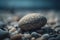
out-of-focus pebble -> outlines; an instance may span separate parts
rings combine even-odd
[[[33,37],[37,38],[41,36],[40,34],[36,32],[33,32],[31,33],[32,37]]]
[[[11,22],[10,25],[16,27],[18,27],[18,25],[19,27],[18,22]]]
[[[30,40],[30,39],[23,37],[22,36],[22,40]]]
[[[56,38],[54,37],[52,37],[47,40],[56,40]]]
[[[46,40],[51,36],[48,34],[44,34],[41,36],[41,40]]]
[[[13,22],[21,20],[20,19],[20,17],[18,16],[11,16],[7,18],[7,22]]]
[[[31,35],[29,33],[25,33],[23,34],[25,38],[31,38]]]
[[[56,40],[60,40],[60,33],[56,38]]]
[[[51,34],[56,32],[50,27],[42,27],[41,30],[43,30],[44,35],[46,33],[50,34],[51,32]]]
[[[7,29],[10,30],[12,29],[12,26],[7,25]]]
[[[35,37],[32,37],[31,40],[36,40]]]
[[[0,21],[0,29],[4,30],[5,26],[6,28],[6,23],[5,23],[2,21]]]
[[[19,21],[20,19],[20,17],[18,16],[13,16],[12,19],[14,21]]]
[[[9,33],[11,33],[17,30],[15,29],[17,28],[12,27],[10,31],[9,29]]]
[[[12,36],[18,34],[18,31],[16,31],[9,34]]]
[[[17,34],[13,36],[11,36],[11,40],[22,40],[21,37],[22,39],[22,34]]]
[[[35,37],[32,37],[31,40],[36,40]]]
[[[40,36],[39,38],[35,39],[36,40],[42,40]]]
[[[4,38],[6,39],[2,39],[5,40],[10,40],[10,38]]]

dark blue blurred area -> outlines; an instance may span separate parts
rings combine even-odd
[[[15,9],[35,9],[33,10],[38,9],[56,9],[60,10],[60,0],[0,0],[0,9],[2,10]]]

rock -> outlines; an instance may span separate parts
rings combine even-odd
[[[13,16],[12,19],[14,21],[19,21],[20,19],[20,17],[18,16]]]
[[[44,34],[41,36],[41,40],[46,40],[51,36],[48,34]]]
[[[0,29],[4,29],[6,25],[7,24],[1,21],[0,22]]]
[[[50,35],[50,37],[55,37],[55,38],[59,35],[55,33],[55,34]]]
[[[21,32],[21,28],[20,28],[17,26],[12,26],[8,25],[7,28],[8,29],[10,33],[16,31]]]
[[[60,27],[60,24],[56,24],[55,27],[55,28]]]
[[[56,40],[60,40],[60,36],[59,34],[56,38]]]
[[[18,25],[19,27],[18,22],[11,22],[10,25],[16,27],[18,27]]]
[[[25,38],[31,38],[32,37],[29,33],[25,33],[23,34]]]
[[[23,37],[22,36],[22,40],[30,40],[30,39]]]
[[[11,36],[11,40],[21,40],[22,36],[22,34],[17,34],[13,36]]]
[[[13,26],[11,26],[7,25],[7,29],[10,30],[11,30]]]
[[[41,37],[40,37],[35,40],[41,40]]]
[[[44,34],[44,30],[37,30],[36,32],[40,34]]]
[[[8,32],[9,30],[10,35],[14,35],[20,33],[21,31],[22,30],[18,27],[11,26],[7,26]]]
[[[56,31],[60,30],[60,25],[55,25],[55,29],[54,27],[55,31]]]
[[[43,30],[43,33],[49,33],[47,34],[53,33],[53,29],[50,27],[42,27],[41,30]]]
[[[35,37],[32,37],[31,40],[36,40]]]
[[[31,33],[32,37],[39,38],[37,37],[41,37],[41,35],[40,34],[36,32],[33,32]]]
[[[56,27],[54,30],[58,33],[60,33],[60,27]]]
[[[20,17],[18,16],[12,16],[11,18],[11,16],[7,18],[7,22],[13,22],[21,20],[20,19]]]
[[[15,31],[9,34],[12,36],[15,35],[19,33],[18,31]]]
[[[56,38],[54,37],[52,37],[47,40],[56,40]]]
[[[12,27],[9,31],[9,33],[15,32],[16,30],[16,28]]]
[[[6,31],[4,31],[0,29],[0,40],[5,39],[3,38],[8,38],[9,37],[9,33]]]
[[[43,16],[39,15],[41,14],[34,13],[32,14],[28,14],[20,19],[20,21],[18,22],[21,29],[25,31],[28,30],[40,29],[42,27],[47,23],[47,19]]]
[[[60,24],[56,24],[54,28],[55,31],[59,34],[60,34]]]

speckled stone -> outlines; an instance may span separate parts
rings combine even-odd
[[[43,16],[39,15],[41,14],[34,13],[32,14],[28,14],[21,18],[19,22],[18,22],[20,26],[21,29],[26,31],[27,30],[31,30],[38,29],[42,27],[47,23],[47,19]]]

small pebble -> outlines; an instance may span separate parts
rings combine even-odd
[[[11,22],[10,25],[16,27],[18,27],[18,25],[19,27],[18,22]]]
[[[56,40],[60,40],[60,33],[56,38]]]
[[[41,31],[42,29],[44,34],[49,33],[47,34],[53,33],[53,29],[50,27],[43,27],[42,26]]]
[[[15,32],[16,30],[16,28],[12,27],[9,31],[9,33]]]
[[[32,37],[33,37],[37,38],[41,36],[40,34],[36,32],[33,32],[31,33]]]
[[[16,31],[9,34],[12,35],[12,36],[18,34],[20,32]]]
[[[12,19],[14,21],[19,21],[20,20],[20,16],[13,16]]]
[[[11,36],[11,40],[21,40],[22,36],[21,34],[17,34],[13,36]]]
[[[54,37],[52,37],[47,40],[56,40],[56,38]]]
[[[23,37],[22,36],[22,40],[30,40],[30,39]]]
[[[31,40],[36,40],[35,37],[32,37]]]
[[[46,40],[45,39],[47,40],[50,36],[49,34],[43,34],[41,37],[42,40]]]
[[[23,34],[25,38],[31,38],[31,35],[29,33],[25,33]]]
[[[39,38],[35,39],[36,40],[42,40],[40,36]]]

